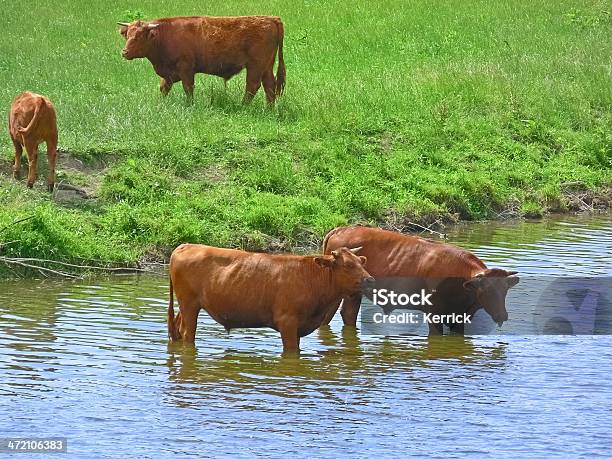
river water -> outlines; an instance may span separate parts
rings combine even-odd
[[[328,330],[318,331],[303,339],[301,358],[282,358],[280,337],[273,330],[233,330],[230,334],[202,313],[195,348],[169,343],[166,336],[167,279],[162,276],[123,276],[75,282],[27,280],[0,282],[0,437],[67,437],[70,458],[253,456],[334,457],[338,456],[439,457],[486,454],[501,457],[609,457],[612,450],[612,336],[572,336],[494,335],[466,338],[382,337],[344,329],[336,317]],[[612,215],[571,217],[541,221],[459,225],[449,231],[449,241],[471,249],[489,265],[516,270],[523,275],[611,277],[612,273]]]

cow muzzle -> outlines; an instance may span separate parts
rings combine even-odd
[[[128,50],[124,48],[123,50],[122,48],[121,55],[122,57],[127,60],[132,60],[132,58],[129,54]]]
[[[361,288],[364,293],[371,293],[375,285],[375,280],[374,278],[370,276],[362,280],[361,284]]]
[[[494,319],[498,326],[501,327],[502,327],[503,323],[508,320],[509,317],[507,312],[504,312],[504,313]]]

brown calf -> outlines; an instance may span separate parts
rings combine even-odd
[[[55,181],[55,170],[58,135],[56,123],[56,114],[53,105],[48,98],[31,92],[24,92],[15,98],[10,109],[8,127],[10,136],[15,148],[15,161],[13,170],[15,179],[20,179],[21,160],[24,146],[27,153],[29,166],[27,186],[32,188],[37,176],[37,168],[38,148],[39,144],[45,142],[47,147],[49,173],[48,178],[48,190],[53,192]]]

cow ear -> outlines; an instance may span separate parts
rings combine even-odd
[[[158,30],[159,24],[151,23],[150,23],[146,25],[147,31],[148,29],[149,36],[154,37],[156,37],[158,34]]]
[[[483,282],[483,276],[481,275],[476,275],[476,276],[463,283],[463,287],[467,290],[472,290],[474,291],[481,287]]]
[[[365,265],[367,261],[367,257],[363,256],[359,256],[359,258],[361,262],[362,265]]]
[[[518,284],[520,279],[518,278],[520,277],[509,277],[506,279],[507,281],[508,288],[511,288]]]
[[[316,263],[322,267],[327,268],[331,268],[334,264],[335,261],[334,258],[326,257],[315,257],[314,260]]]
[[[119,31],[120,33],[123,37],[127,37],[127,33],[128,27],[126,26],[121,26]]]

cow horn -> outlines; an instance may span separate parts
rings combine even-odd
[[[131,24],[130,23],[124,22],[117,22],[118,25],[127,27]]]
[[[148,24],[147,25],[147,26],[149,29],[153,29],[158,27],[160,25],[156,23],[150,23]]]
[[[358,246],[360,247],[357,247],[349,249],[352,253],[357,254],[362,248],[362,246]]]
[[[518,271],[508,271],[508,274],[506,275],[510,276],[518,274]]]

